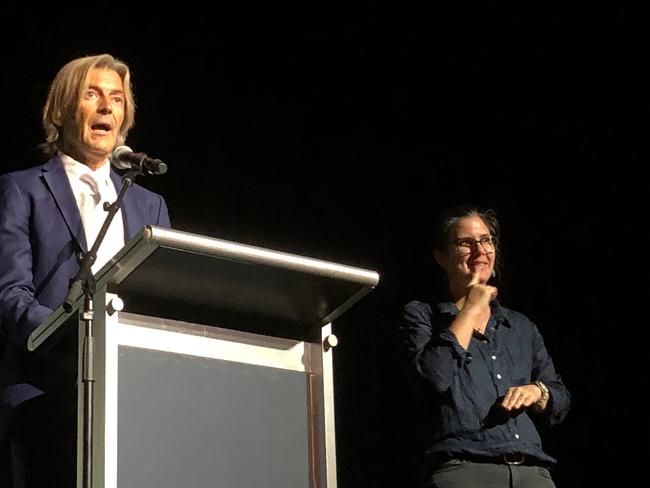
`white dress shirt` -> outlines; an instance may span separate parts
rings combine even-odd
[[[67,175],[79,209],[89,251],[95,241],[108,213],[102,209],[104,202],[113,203],[117,200],[117,193],[110,176],[110,164],[108,160],[100,167],[93,171],[87,166],[62,153],[58,153]],[[94,274],[115,255],[125,244],[124,228],[121,210],[118,210],[113,219],[104,239],[97,252],[97,259],[91,268]]]

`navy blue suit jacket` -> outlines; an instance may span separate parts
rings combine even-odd
[[[71,375],[59,375],[52,360],[27,351],[28,336],[65,300],[70,279],[75,276],[79,268],[76,256],[79,250],[88,250],[80,214],[67,175],[59,158],[55,157],[43,165],[0,176],[0,395],[6,406],[13,406],[44,391],[61,379]],[[122,207],[125,239],[129,240],[147,224],[170,227],[166,204],[162,197],[135,184],[126,192]],[[111,177],[118,193],[122,187],[120,176],[111,171]]]

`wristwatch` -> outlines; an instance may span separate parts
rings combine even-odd
[[[535,381],[534,383],[541,391],[541,395],[540,399],[535,403],[542,405],[549,400],[550,393],[548,388],[543,382],[539,381]]]

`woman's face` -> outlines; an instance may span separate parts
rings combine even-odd
[[[484,284],[491,278],[495,262],[495,249],[493,239],[484,221],[478,215],[461,218],[451,234],[449,242],[444,252],[436,251],[436,259],[439,265],[445,270],[451,283],[468,283],[474,273],[478,274],[479,282]]]

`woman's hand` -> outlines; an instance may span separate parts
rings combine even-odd
[[[467,292],[463,309],[468,308],[473,311],[484,311],[489,308],[489,305],[492,300],[496,298],[498,291],[496,287],[489,285],[479,283],[479,272],[472,272],[470,280],[466,288]]]
[[[510,411],[531,407],[532,406],[540,401],[542,396],[542,392],[538,386],[533,384],[511,387],[510,387],[502,400],[501,405],[505,410]]]

